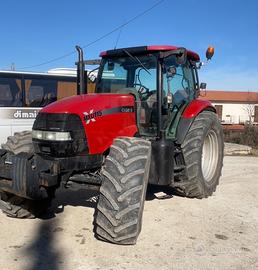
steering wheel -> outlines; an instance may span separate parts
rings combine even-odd
[[[141,96],[142,96],[149,93],[149,88],[148,88],[145,86],[139,83],[135,83],[134,82],[133,87],[135,87],[140,95]],[[136,88],[138,85],[139,89]]]

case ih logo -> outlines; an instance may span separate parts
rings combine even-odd
[[[108,109],[102,111],[98,111],[94,112],[92,108],[88,114],[88,112],[84,112],[84,118],[86,122],[86,124],[89,124],[91,122],[96,122],[96,120],[95,118],[107,115],[119,113],[133,113],[134,111],[134,107],[132,106],[123,106],[119,107],[116,107]]]
[[[89,124],[91,121],[94,122],[96,121],[95,118],[98,117],[102,116],[102,112],[100,111],[94,112],[92,108],[88,114],[88,112],[84,112],[84,116],[85,114],[84,118],[86,122],[86,124]]]

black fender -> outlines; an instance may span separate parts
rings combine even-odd
[[[38,160],[34,154],[28,153],[20,153],[16,155],[11,152],[4,150],[0,150],[0,191],[8,192],[24,198],[37,200],[47,198],[48,195],[46,189],[42,189],[41,187],[44,183],[44,179],[41,177],[39,169],[46,171],[50,170],[52,166],[50,162],[46,162],[42,159]]]

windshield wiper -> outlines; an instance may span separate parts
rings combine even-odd
[[[152,74],[149,72],[149,71],[140,60],[138,57],[134,56],[127,51],[126,49],[122,49],[129,57],[133,59],[140,64],[145,71],[150,75]]]

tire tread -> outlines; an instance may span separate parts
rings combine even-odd
[[[183,196],[191,198],[196,198],[200,199],[205,198],[212,195],[215,191],[219,181],[223,164],[223,153],[224,149],[223,134],[221,125],[215,113],[210,111],[203,111],[196,117],[186,136],[186,137],[181,147],[182,147],[183,154],[186,166],[185,170],[175,183],[175,187],[178,193]],[[221,141],[221,145],[219,145],[220,151],[220,158],[216,173],[214,182],[211,186],[207,186],[204,181],[201,171],[201,164],[202,146],[205,134],[205,130],[209,129],[211,125],[216,129],[220,137]]]
[[[149,169],[151,156],[151,146],[150,142],[140,138],[121,137],[115,140],[110,149],[109,157],[107,157],[101,172],[103,176],[103,180],[96,212],[94,226],[95,224],[95,234],[98,239],[118,244],[127,245],[135,244],[141,229],[143,208],[144,204],[148,180]]]

